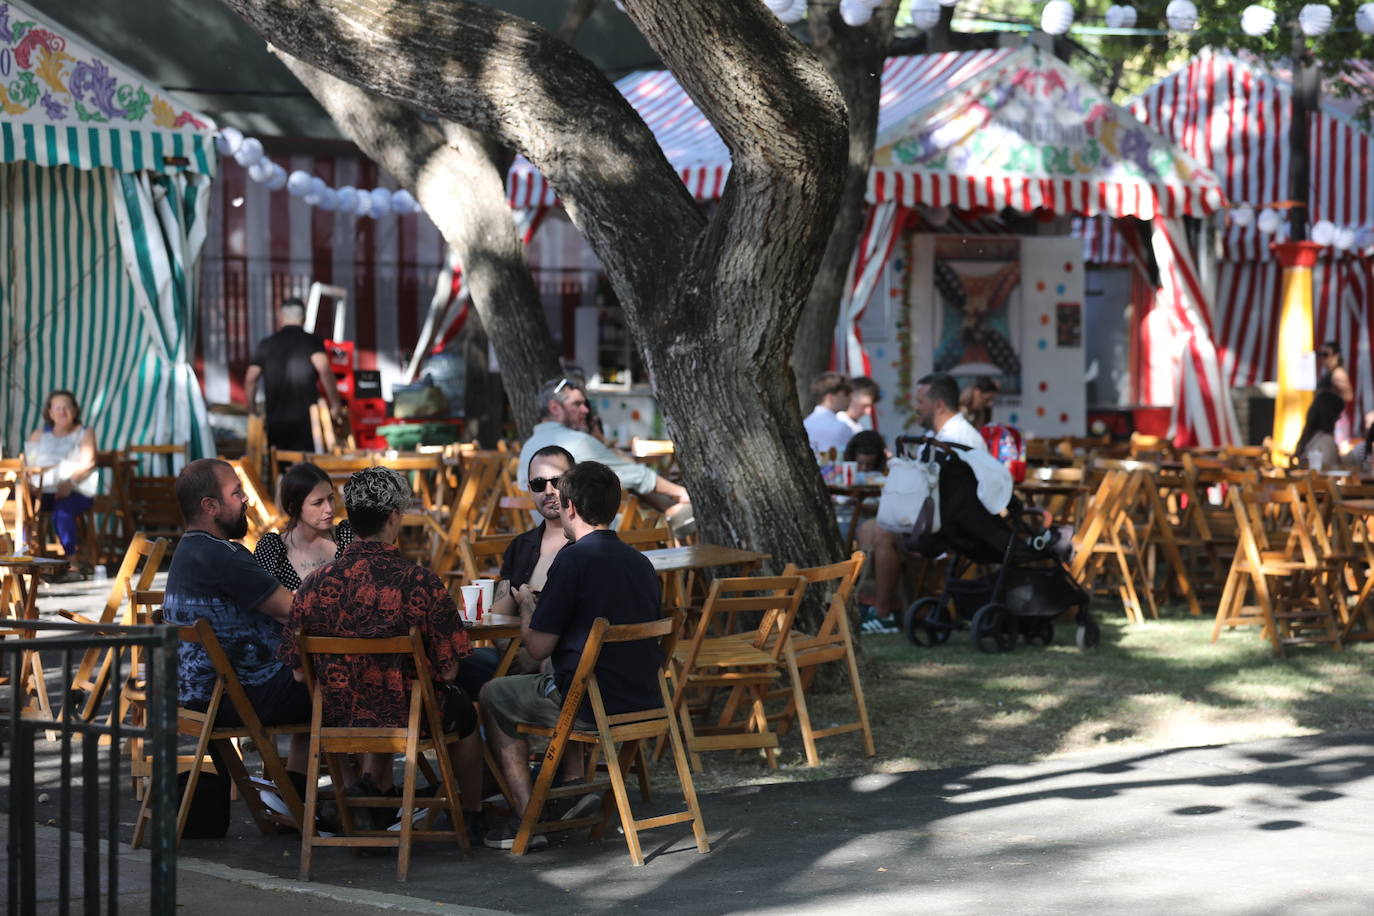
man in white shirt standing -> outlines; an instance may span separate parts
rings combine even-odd
[[[872,411],[875,404],[880,398],[880,389],[876,382],[865,376],[858,376],[849,380],[851,391],[847,409],[837,412],[836,417],[854,434],[873,427]]]
[[[828,372],[820,375],[812,382],[811,391],[816,404],[810,415],[803,421],[812,450],[818,452],[833,450],[840,456],[853,433],[836,415],[849,407],[851,389],[849,381],[839,373]]]

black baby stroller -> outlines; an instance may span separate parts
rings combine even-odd
[[[900,437],[896,443],[899,456],[914,448],[917,460],[938,465],[941,527],[934,535],[917,530],[905,546],[928,557],[949,556],[946,578],[941,595],[919,598],[903,613],[902,628],[911,642],[928,648],[945,643],[953,631],[968,628],[975,647],[982,652],[1008,652],[1015,647],[1018,637],[1033,645],[1049,645],[1055,638],[1055,619],[1074,611],[1078,646],[1086,650],[1098,646],[1100,630],[1088,607],[1089,595],[1072,577],[1062,559],[1050,548],[1054,532],[1033,530],[1018,498],[1012,497],[1003,516],[990,513],[977,498],[978,483],[971,468],[955,454],[967,447],[923,437]],[[972,578],[968,575],[977,564],[998,566],[995,572]]]

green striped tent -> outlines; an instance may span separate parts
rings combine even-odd
[[[25,437],[40,426],[43,397],[53,389],[72,389],[101,449],[121,448],[131,444],[185,443],[192,458],[214,453],[202,390],[190,362],[194,349],[198,263],[205,236],[210,184],[216,168],[212,121],[173,102],[162,89],[138,77],[16,2],[0,2],[0,399],[5,455],[21,452]]]

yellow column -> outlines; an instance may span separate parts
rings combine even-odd
[[[1278,392],[1275,407],[1272,440],[1272,453],[1275,464],[1286,464],[1288,456],[1296,447],[1308,409],[1313,399],[1313,391],[1297,389],[1300,368],[1305,355],[1312,352],[1314,345],[1312,301],[1312,269],[1321,245],[1305,241],[1277,243],[1271,245],[1282,265],[1282,303],[1277,342],[1277,376]]]

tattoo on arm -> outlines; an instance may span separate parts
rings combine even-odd
[[[510,588],[508,580],[500,580],[496,585],[494,593],[493,601],[499,601],[510,594]]]

